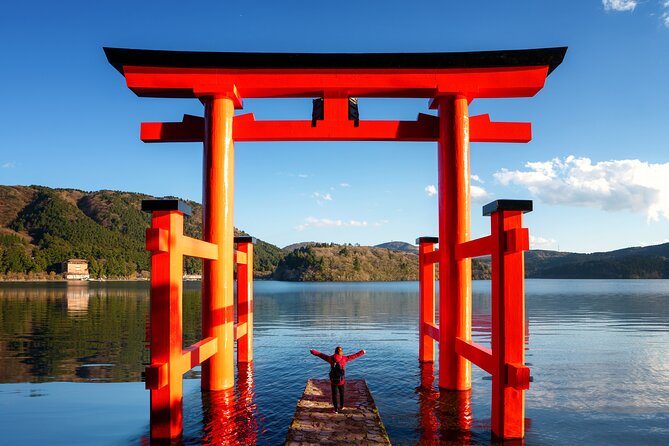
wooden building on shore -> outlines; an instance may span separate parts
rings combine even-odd
[[[65,279],[70,280],[88,280],[90,276],[88,265],[88,261],[84,259],[70,259],[61,263],[61,271]]]

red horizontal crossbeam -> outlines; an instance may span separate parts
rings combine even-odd
[[[236,142],[285,141],[348,141],[352,140],[397,141],[437,141],[439,134],[438,117],[421,113],[416,121],[359,121],[359,126],[355,126],[353,121],[318,121],[316,126],[312,127],[311,121],[256,121],[253,114],[236,115],[233,122],[233,136]],[[183,122],[157,123],[141,123],[141,140],[145,142],[201,142],[204,138],[204,118],[184,114]],[[488,114],[470,117],[470,142],[502,142],[523,143],[531,140],[531,125],[526,123],[492,122]]]
[[[145,372],[145,388],[148,390],[157,390],[167,385],[169,380],[168,371],[168,366],[166,362],[161,364],[152,364],[146,367]]]
[[[184,115],[181,122],[167,122],[163,123],[157,122],[141,123],[140,139],[144,142],[202,142],[204,139],[204,118],[191,115]]]
[[[215,354],[218,350],[216,337],[208,337],[196,343],[185,349],[184,349],[180,365],[182,374],[201,364]]]
[[[474,342],[465,340],[459,337],[457,337],[455,341],[455,347],[456,353],[475,364],[492,375],[494,371],[493,364],[493,355],[492,350]]]
[[[460,260],[469,258],[478,257],[491,254],[492,250],[492,236],[486,236],[481,238],[457,244],[455,248],[455,257]]]
[[[433,339],[438,342],[439,340],[439,328],[431,323],[425,322],[424,325],[425,334]]]
[[[180,362],[173,365],[179,368],[182,374],[185,373],[211,357],[217,352],[217,340],[213,337],[209,337],[198,342],[183,350]],[[168,373],[169,371],[167,362],[159,364],[152,364],[147,367],[145,373],[145,385],[146,389],[157,390],[167,385],[169,378]]]
[[[235,340],[239,340],[239,339],[247,334],[248,328],[247,323],[239,323],[234,325],[234,334]]]
[[[527,228],[513,228],[505,231],[505,252],[508,253],[525,251],[529,250],[529,232]]]
[[[201,258],[210,260],[214,260],[218,259],[218,250],[217,245],[197,239],[182,235],[177,236],[177,248],[183,255]],[[168,252],[169,248],[169,234],[168,230],[160,228],[146,228],[146,249],[153,254],[164,252]]]
[[[234,260],[236,264],[240,264],[244,265],[248,263],[247,254],[243,252],[235,250],[234,253]]]
[[[506,384],[518,390],[525,390],[529,389],[530,385],[530,369],[526,366],[521,364],[510,363],[505,364],[506,368],[506,375],[507,379]]]
[[[503,142],[526,143],[531,140],[531,123],[501,122],[491,122],[489,114],[485,114],[470,117],[470,142]]]
[[[215,244],[185,236],[178,237],[178,249],[180,249],[183,255],[205,259],[212,260],[218,260],[218,246]]]
[[[146,228],[146,250],[152,253],[152,254],[168,252],[169,248],[169,234],[168,230],[160,228],[152,228]]]
[[[431,252],[425,254],[424,259],[425,263],[428,264],[432,264],[439,263],[440,257],[439,251],[438,249]]]
[[[128,87],[139,96],[156,97],[197,97],[219,95],[230,95],[235,88],[240,98],[322,97],[330,91],[340,92],[352,97],[419,97],[432,98],[440,95],[463,94],[471,98],[529,97],[534,95],[544,86],[549,66],[484,68],[386,69],[361,68],[357,69],[285,69],[279,70],[263,69],[190,68],[123,66],[123,71]]]

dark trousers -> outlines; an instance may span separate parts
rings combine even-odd
[[[343,385],[337,385],[331,384],[332,396],[333,407],[336,409],[340,409],[343,408],[344,404],[344,392],[345,386]],[[337,405],[337,394],[339,394],[339,405]]]

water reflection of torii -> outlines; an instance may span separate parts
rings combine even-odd
[[[487,115],[469,117],[468,106],[474,98],[529,97],[543,88],[547,75],[561,63],[567,48],[451,53],[352,54],[288,54],[188,52],[104,48],[109,62],[125,77],[128,87],[140,97],[198,98],[204,105],[204,118],[185,116],[181,123],[142,123],[141,139],[146,142],[204,142],[203,203],[203,242],[182,237],[182,209],[179,203],[150,203],[145,208],[153,212],[154,227],[147,241],[155,259],[177,249],[179,255],[195,255],[205,258],[203,276],[203,341],[190,348],[187,361],[178,340],[168,346],[162,363],[153,363],[151,371],[160,388],[152,389],[152,436],[172,439],[181,433],[181,399],[180,372],[189,365],[203,359],[202,389],[222,390],[234,387],[233,346],[235,339],[233,281],[235,258],[233,226],[234,141],[434,141],[438,143],[439,200],[439,230],[440,250],[430,258],[431,264],[439,262],[442,287],[440,301],[457,315],[447,330],[443,325],[440,347],[439,387],[463,391],[471,387],[470,362],[456,348],[456,338],[471,339],[471,260],[463,258],[458,248],[470,240],[470,142],[528,142],[531,137],[530,123],[493,123]],[[430,98],[430,108],[438,110],[438,116],[420,114],[416,121],[364,121],[348,112],[351,97]],[[234,117],[234,108],[241,109],[245,98],[283,98],[288,97],[322,98],[322,119],[295,121],[256,121],[252,113]],[[162,299],[180,319],[180,260],[171,266],[168,260],[162,267],[167,279],[158,282],[156,264],[152,268],[152,301]],[[522,427],[508,430],[493,426],[493,433],[505,438],[522,437]],[[248,342],[252,336],[251,325],[246,325]],[[516,246],[523,248],[523,239]]]

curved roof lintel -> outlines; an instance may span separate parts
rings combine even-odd
[[[111,48],[105,47],[104,50],[109,62],[123,75],[123,66],[187,68],[258,69],[404,69],[410,70],[433,69],[502,68],[538,66],[549,66],[548,75],[561,64],[568,47],[491,51],[431,53],[261,53],[176,51]]]

